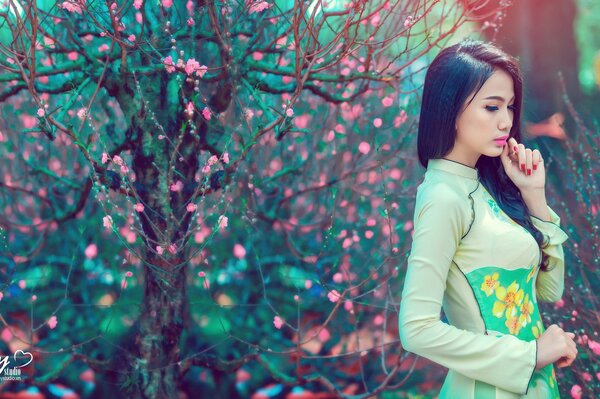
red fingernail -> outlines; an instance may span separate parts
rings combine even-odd
[[[527,169],[527,175],[531,175],[531,169]]]
[[[533,165],[533,170],[537,170],[537,165]]]
[[[520,166],[522,171],[525,171],[525,164],[521,164],[521,166]]]
[[[516,153],[517,151],[517,146],[514,146],[513,149]]]

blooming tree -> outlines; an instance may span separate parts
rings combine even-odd
[[[245,397],[269,380],[279,384],[268,389],[307,389],[364,397],[404,386],[417,362],[400,351],[395,316],[398,307],[399,271],[410,242],[415,157],[412,151],[416,97],[430,53],[470,25],[471,10],[481,1],[413,0],[381,1],[267,1],[163,0],[159,2],[72,0],[59,1],[7,0],[0,6],[0,144],[1,225],[5,235],[1,288],[3,341],[10,350],[31,348],[37,364],[26,381],[39,387],[65,376],[70,384],[91,395],[119,386],[135,397],[172,398],[181,393],[213,392],[218,397]],[[498,8],[479,18],[495,19]]]

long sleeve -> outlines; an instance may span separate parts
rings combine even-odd
[[[399,327],[400,339],[405,350],[415,353],[466,376],[518,394],[526,394],[528,385],[536,366],[537,341],[525,341],[511,335],[498,336],[472,332],[455,327],[441,321],[440,314],[449,268],[463,234],[468,229],[469,201],[444,184],[437,184],[417,193],[413,240],[404,285],[399,315]]]
[[[538,300],[548,302],[554,302],[559,300],[562,296],[564,289],[564,276],[565,270],[563,244],[569,237],[560,227],[560,218],[549,206],[548,208],[551,217],[551,221],[545,221],[534,216],[531,219],[535,227],[542,232],[547,243],[547,247],[541,250],[548,256],[548,271],[545,272],[540,269],[536,282],[536,291]]]

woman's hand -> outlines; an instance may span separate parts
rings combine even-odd
[[[537,357],[536,369],[542,368],[551,363],[553,363],[560,368],[571,365],[576,358],[578,353],[576,344],[574,340],[575,334],[571,332],[566,332],[556,324],[552,324],[548,328],[537,340],[538,342],[536,359]]]
[[[527,191],[539,189],[544,189],[545,185],[545,171],[544,162],[538,149],[532,150],[526,147],[522,144],[518,143],[512,136],[504,147],[501,155],[501,159],[505,172],[511,180],[520,191]]]

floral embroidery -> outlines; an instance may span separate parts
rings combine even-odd
[[[500,337],[506,334],[510,334],[526,341],[531,341],[540,337],[544,330],[540,313],[535,298],[535,276],[539,265],[525,265],[521,267],[509,269],[494,266],[486,266],[480,267],[465,274],[478,303],[485,326],[487,335]],[[558,386],[555,377],[553,366],[550,364],[544,368],[536,371],[530,382],[530,388],[542,383],[552,393],[548,398],[559,399]],[[490,206],[496,204],[490,202]]]
[[[520,306],[523,300],[524,294],[524,290],[519,290],[519,286],[514,280],[507,288],[500,286],[496,289],[496,296],[499,301],[494,302],[492,313],[498,318],[501,318],[505,312],[507,320],[508,319],[516,315],[517,306]]]
[[[498,288],[499,284],[498,280],[499,276],[499,272],[496,272],[491,275],[487,275],[484,277],[484,281],[481,286],[481,290],[485,292],[487,296],[489,296],[493,294],[495,289]]]
[[[513,225],[521,227],[520,225],[506,215],[506,213],[500,208],[496,202],[491,196],[487,190],[484,190],[484,195],[487,196],[487,202],[496,217],[501,220],[505,222],[507,222]]]
[[[519,317],[519,324],[524,327],[525,326],[529,323],[531,323],[531,315],[532,315],[534,311],[534,307],[533,303],[529,301],[529,294],[526,294],[524,300],[524,301],[520,308],[521,314]]]
[[[514,334],[514,335],[518,334],[522,326],[519,320],[520,316],[519,318],[515,316],[507,320],[505,324],[509,329],[510,334]]]
[[[526,282],[529,283],[529,282],[535,273],[537,269],[538,266],[537,265],[533,265],[527,277]]]
[[[538,320],[535,327],[534,325],[532,328],[532,332],[534,336],[536,339],[540,337],[542,332],[543,332],[543,329],[541,321]]]

